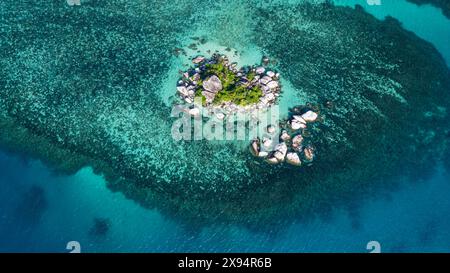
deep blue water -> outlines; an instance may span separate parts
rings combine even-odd
[[[439,174],[429,181],[418,183],[406,183],[401,188],[377,201],[368,201],[350,213],[346,210],[335,211],[329,219],[316,219],[307,224],[295,224],[275,234],[255,233],[233,226],[223,226],[208,228],[197,234],[189,232],[172,221],[165,219],[157,212],[141,208],[132,201],[126,199],[119,193],[113,193],[106,188],[102,179],[92,174],[91,170],[86,169],[74,176],[68,177],[54,175],[38,161],[27,161],[22,158],[0,154],[0,182],[2,190],[0,194],[0,251],[48,251],[65,252],[66,243],[73,240],[79,241],[83,251],[100,251],[191,252],[202,251],[235,252],[240,251],[287,252],[309,251],[318,252],[364,252],[368,241],[376,240],[380,242],[383,251],[405,252],[412,251],[450,251],[450,198],[450,178]],[[103,236],[93,235],[91,231],[95,218],[107,218],[110,222],[110,230]]]
[[[423,182],[408,181],[396,190],[377,199],[358,204],[353,211],[335,210],[328,219],[315,219],[308,223],[288,225],[284,230],[275,230],[271,233],[255,233],[236,226],[219,226],[206,228],[198,233],[189,231],[155,211],[142,208],[132,201],[125,199],[121,193],[114,193],[107,189],[102,178],[93,174],[89,168],[82,170],[74,176],[55,175],[38,161],[9,154],[0,153],[0,251],[66,252],[67,241],[80,241],[82,251],[95,252],[193,252],[202,251],[229,252],[252,251],[275,252],[366,252],[366,243],[375,240],[380,242],[382,251],[400,252],[431,251],[450,252],[450,178],[442,173],[436,173],[431,180]],[[419,7],[402,1],[383,1],[381,6],[367,6],[364,1],[337,1],[342,4],[351,5],[359,2],[380,19],[389,14],[401,21],[407,29],[414,31],[421,37],[433,43],[450,64],[450,21],[443,16],[439,10],[430,6]],[[110,229],[104,234],[96,234],[93,228],[95,219],[105,219]]]

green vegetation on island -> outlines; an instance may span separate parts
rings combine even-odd
[[[218,107],[226,105],[246,106],[260,104],[261,107],[268,106],[275,101],[276,95],[281,90],[278,81],[278,75],[272,71],[268,71],[263,67],[253,67],[249,66],[236,69],[236,63],[230,63],[226,56],[215,54],[209,59],[199,56],[193,59],[194,67],[185,72],[177,88],[181,97],[188,103],[195,101],[201,100],[203,106],[211,105]]]
[[[223,102],[231,102],[237,105],[244,106],[257,103],[259,100],[259,98],[263,96],[263,92],[260,88],[256,86],[251,88],[250,89],[242,85],[236,86],[232,85],[230,89],[221,91],[217,93],[213,101],[213,104],[220,104]]]

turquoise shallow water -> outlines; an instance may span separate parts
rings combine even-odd
[[[280,252],[317,251],[332,252],[337,251],[364,252],[367,241],[377,240],[381,243],[382,251],[450,251],[450,220],[446,217],[450,212],[450,190],[449,177],[438,173],[429,181],[421,183],[405,183],[395,191],[384,194],[384,198],[356,205],[351,212],[338,210],[323,218],[312,219],[307,223],[292,223],[282,230],[267,228],[272,232],[256,233],[234,226],[217,226],[198,231],[183,227],[155,211],[142,208],[132,201],[125,199],[121,193],[114,193],[107,189],[103,179],[93,174],[89,168],[84,169],[74,176],[60,176],[53,174],[39,162],[13,155],[0,154],[0,251],[50,251],[65,252],[66,242],[74,240],[79,241],[83,251],[98,252],[119,251],[157,252],[210,251],[249,251]],[[435,8],[428,6],[419,7],[402,1],[383,1],[381,6],[367,6],[364,1],[337,1],[345,5],[361,4],[370,12],[379,18],[390,15],[401,21],[405,27],[433,44],[450,64],[450,22]],[[93,235],[91,231],[95,218],[107,218],[111,228],[105,235]],[[259,57],[250,52],[244,60],[251,62]]]

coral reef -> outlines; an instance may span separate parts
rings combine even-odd
[[[178,1],[169,5],[149,5],[144,1],[85,1],[79,7],[53,1],[40,3],[5,0],[0,3],[2,19],[0,30],[0,143],[9,149],[30,154],[47,162],[59,170],[73,172],[84,166],[91,166],[99,173],[104,174],[110,188],[119,191],[146,207],[158,209],[178,220],[200,225],[219,221],[232,222],[260,228],[266,223],[279,223],[282,218],[324,214],[339,206],[374,196],[375,190],[395,187],[397,176],[424,177],[433,170],[447,148],[449,124],[447,113],[450,102],[450,75],[445,62],[433,46],[407,31],[392,17],[381,22],[360,8],[336,7],[330,4],[262,5],[252,1],[243,2],[238,7],[216,2],[209,5],[210,14],[199,1]],[[171,138],[170,108],[160,97],[166,74],[172,69],[175,48],[183,48],[183,37],[193,36],[192,30],[201,27],[208,28],[203,39],[216,41],[225,45],[247,43],[277,61],[275,68],[293,87],[300,101],[292,100],[292,106],[303,104],[302,97],[312,110],[320,105],[321,122],[312,122],[304,134],[314,139],[314,149],[307,152],[306,157],[313,159],[315,152],[319,157],[310,168],[300,168],[287,164],[269,165],[253,159],[244,142],[245,150],[234,144],[205,141],[178,142]],[[225,17],[232,12],[237,16]]]
[[[413,3],[414,3],[418,5],[430,4],[441,9],[442,9],[443,14],[448,18],[450,19],[450,1],[446,0],[406,0]]]

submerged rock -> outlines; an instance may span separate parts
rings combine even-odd
[[[223,120],[225,118],[225,114],[224,114],[220,112],[221,113],[217,113],[216,116],[219,120]]]
[[[292,143],[292,148],[297,151],[300,151],[302,146],[303,140],[304,139],[302,135],[299,134],[294,137],[293,136]]]
[[[273,134],[276,130],[276,127],[273,125],[268,125],[267,127],[267,131],[269,134]]]
[[[196,116],[194,117],[200,116],[201,112],[199,108],[191,108],[193,109],[189,109],[189,114],[192,116]]]
[[[254,156],[258,156],[260,151],[260,143],[259,139],[254,139],[251,144],[250,146],[250,150],[251,152]]]
[[[197,56],[197,57],[192,60],[192,61],[194,64],[198,64],[202,63],[205,59],[205,57],[203,56]]]
[[[307,146],[306,148],[305,146],[303,153],[305,162],[308,163],[314,162],[313,161],[315,157],[315,149],[311,146]]]
[[[271,147],[273,142],[271,139],[267,138],[264,137],[262,141],[263,145],[266,149]]]

